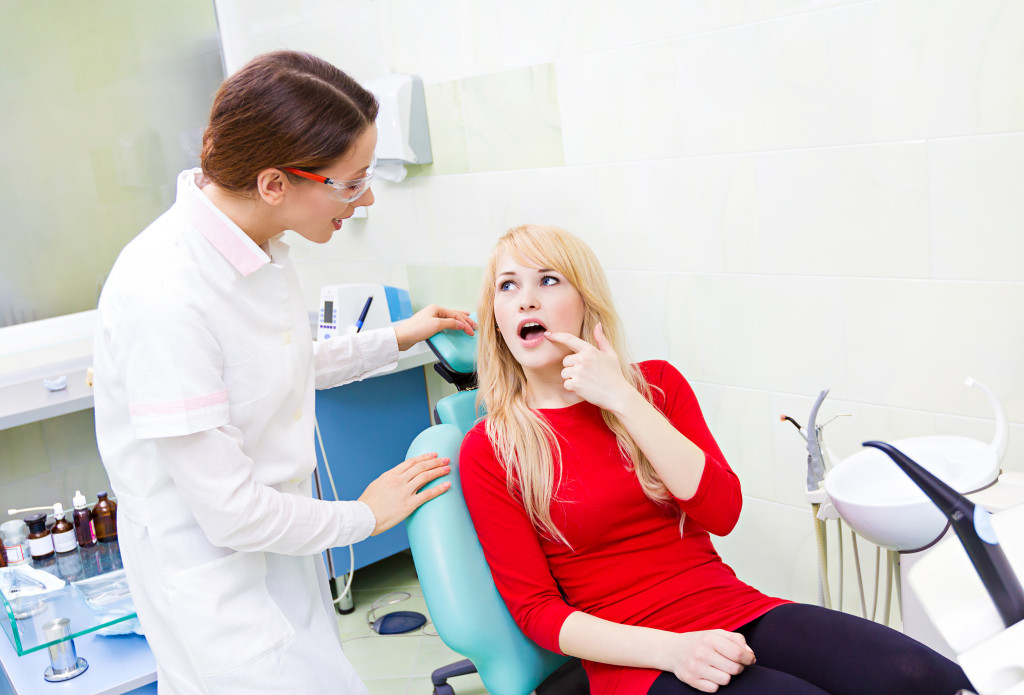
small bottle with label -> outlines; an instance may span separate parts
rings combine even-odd
[[[92,510],[93,522],[97,540],[102,543],[109,543],[117,540],[116,517],[116,503],[107,499],[107,492],[104,491],[97,494],[98,501]]]
[[[47,517],[46,513],[38,513],[25,517],[24,521],[29,527],[28,539],[31,556],[34,561],[49,559],[54,556],[54,549],[52,537],[50,531],[46,526]]]
[[[29,554],[27,537],[28,531],[27,527],[23,521],[19,519],[5,522],[0,525],[0,535],[3,539],[3,549],[9,566],[21,565],[29,562],[30,552]]]
[[[96,544],[96,537],[92,521],[92,514],[90,510],[86,505],[86,497],[77,489],[73,499],[74,511],[73,516],[76,538],[77,542],[80,547],[91,547]]]
[[[77,542],[74,528],[67,520],[61,503],[54,503],[54,512],[55,522],[51,531],[52,540],[56,553],[66,553],[74,551],[77,547]]]

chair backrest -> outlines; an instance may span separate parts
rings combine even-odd
[[[568,658],[543,649],[524,635],[515,623],[496,588],[466,506],[459,477],[459,452],[464,434],[478,421],[473,391],[461,391],[438,401],[437,410],[441,423],[421,433],[410,446],[408,458],[430,451],[451,459],[451,473],[431,483],[427,487],[451,481],[451,490],[420,507],[406,521],[414,562],[430,615],[442,640],[452,649],[470,659],[476,667],[486,689],[493,695],[528,695]],[[457,361],[458,373],[464,375],[467,368],[475,370],[475,362],[466,363],[466,342],[476,342],[462,333],[446,332],[446,341],[430,341],[448,369]],[[445,342],[453,344],[460,357],[448,362],[444,356],[449,349]]]

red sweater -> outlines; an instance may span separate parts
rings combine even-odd
[[[725,536],[737,522],[742,502],[739,482],[709,432],[692,389],[678,371],[665,361],[648,361],[639,365],[654,389],[654,403],[684,435],[705,452],[705,468],[696,494],[689,500],[674,500],[678,509],[667,510],[646,498],[634,473],[626,469],[613,433],[605,426],[599,408],[585,401],[565,408],[536,410],[551,424],[560,441],[563,473],[551,506],[552,518],[573,549],[539,535],[518,500],[508,493],[505,470],[495,457],[482,422],[472,429],[463,442],[460,457],[460,475],[466,501],[497,587],[523,633],[545,648],[559,653],[559,635],[564,619],[577,610],[618,623],[643,626],[679,632],[715,629],[733,630],[786,601],[765,596],[739,580],[713,549],[708,532]],[[645,694],[660,671],[584,662],[593,694]],[[684,534],[679,536],[679,511],[686,514]]]

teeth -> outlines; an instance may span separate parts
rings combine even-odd
[[[523,329],[534,327],[542,327],[540,323],[534,322],[529,322],[525,324],[524,323]]]

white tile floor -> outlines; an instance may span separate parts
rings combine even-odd
[[[373,695],[431,695],[430,673],[435,669],[464,658],[450,649],[434,634],[434,627],[428,623],[425,629],[428,634],[418,631],[402,635],[376,635],[367,624],[367,612],[377,598],[394,591],[407,591],[412,598],[377,610],[377,616],[396,610],[416,611],[429,616],[417,579],[411,554],[404,551],[356,572],[353,584],[355,610],[351,614],[338,616],[338,626],[346,655]],[[458,695],[486,695],[487,691],[476,674],[453,678],[450,682]]]

